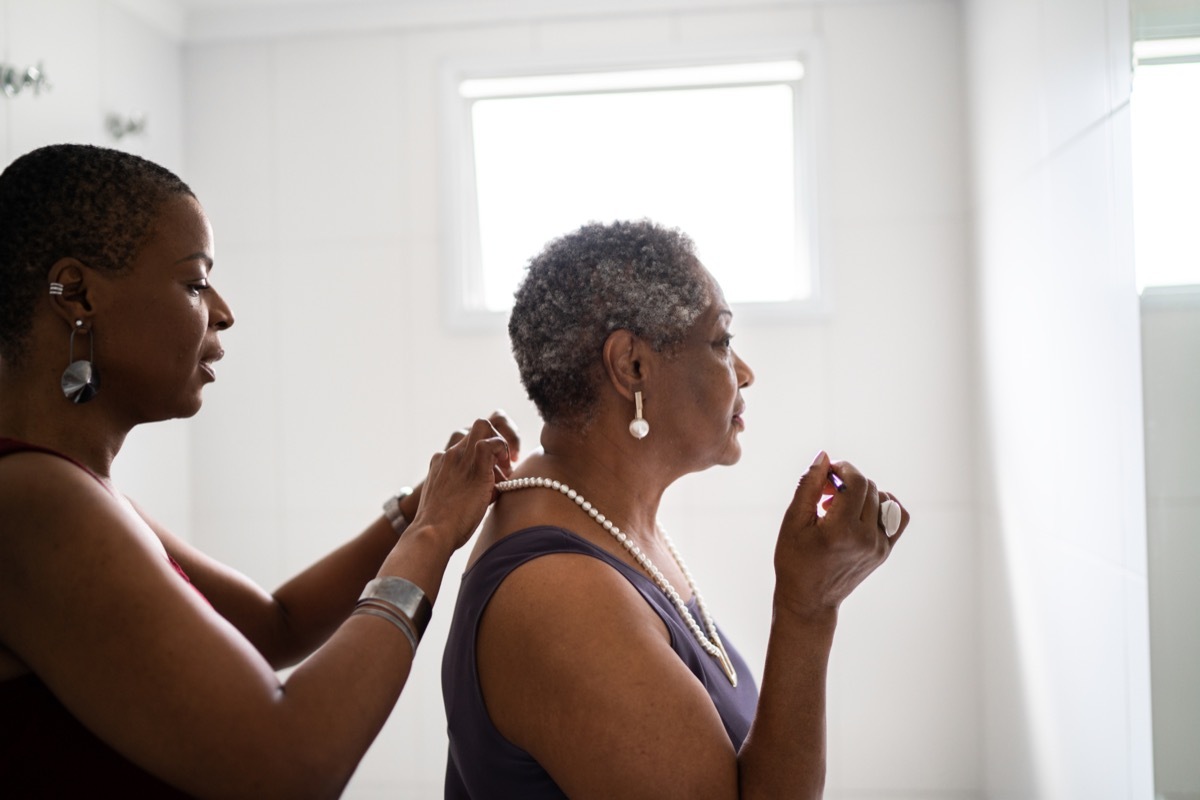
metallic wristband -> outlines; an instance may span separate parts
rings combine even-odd
[[[384,515],[390,523],[397,536],[401,535],[408,526],[410,521],[406,517],[400,507],[400,502],[405,498],[413,493],[413,488],[404,486],[396,495],[388,499],[383,505]]]
[[[410,581],[398,577],[388,576],[375,579],[367,583],[359,600],[359,604],[368,603],[375,605],[382,603],[392,607],[398,612],[412,622],[412,627],[418,640],[421,638],[431,617],[432,607],[422,590]]]

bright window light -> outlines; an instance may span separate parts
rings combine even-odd
[[[1197,223],[1200,217],[1200,105],[1195,101],[1200,95],[1200,63],[1181,63],[1139,64],[1136,70],[1131,102],[1131,113],[1136,273],[1139,292],[1147,287],[1200,284],[1200,238],[1197,234]]]
[[[463,80],[457,84],[461,101],[468,103],[477,225],[474,255],[477,274],[463,282],[473,289],[475,308],[507,312],[527,261],[549,241],[590,221],[647,218],[684,230],[695,240],[700,258],[721,283],[731,303],[784,303],[809,300],[815,289],[804,179],[797,133],[797,94],[804,69],[798,60],[687,68],[653,69]]]

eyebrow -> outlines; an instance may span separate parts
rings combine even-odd
[[[199,260],[205,263],[209,271],[211,271],[214,263],[212,258],[206,253],[201,250],[178,259],[174,264],[181,264],[188,261]]]

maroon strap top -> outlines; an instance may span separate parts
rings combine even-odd
[[[95,796],[116,796],[130,798],[181,798],[187,796],[147,772],[111,748],[82,725],[34,673],[0,682],[0,796],[7,798],[49,798]],[[77,462],[52,450],[0,437],[0,457],[19,452],[40,452],[63,458],[100,479]],[[172,566],[186,580],[183,570],[171,559]]]

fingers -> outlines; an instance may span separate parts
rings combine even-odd
[[[511,474],[513,461],[511,447],[507,438],[499,433],[490,420],[477,419],[463,437],[458,440],[446,451],[460,451],[473,461],[473,468],[477,477],[492,476],[494,480],[504,480]]]
[[[815,519],[817,515],[817,507],[819,503],[827,485],[830,466],[828,455],[822,450],[817,455],[813,462],[799,480],[789,511],[804,515],[804,520]]]
[[[496,410],[487,418],[496,431],[501,435],[508,444],[510,461],[515,462],[519,459],[520,451],[520,438],[515,425],[503,410]]]
[[[520,438],[515,425],[503,410],[496,410],[486,419],[492,428],[492,433],[497,434],[502,437],[507,444],[510,463],[514,463],[519,459],[520,449]],[[472,431],[468,428],[461,428],[450,435],[446,446],[447,450],[466,438]]]
[[[511,449],[507,439],[499,434],[487,420],[477,420],[476,427],[481,423],[488,429],[479,431],[481,436],[487,436],[474,442],[474,458],[481,475],[485,472],[494,476],[495,480],[505,480],[512,472],[514,459],[511,454]],[[473,428],[472,435],[478,432]]]
[[[831,494],[827,499],[824,507],[828,523],[836,526],[851,525],[874,538],[881,531],[892,545],[907,526],[909,519],[908,511],[892,494],[879,490],[875,482],[867,478],[848,462],[836,462],[831,465],[830,473],[839,477],[842,483],[842,490]],[[899,524],[894,528],[892,534],[887,535],[887,526],[881,514],[881,507],[889,500],[895,502],[900,512]]]

